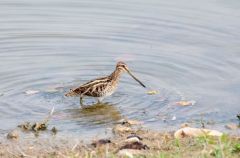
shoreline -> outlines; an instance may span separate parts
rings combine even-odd
[[[91,140],[85,141],[78,139],[72,139],[65,137],[58,136],[58,134],[47,137],[36,137],[32,139],[16,138],[12,138],[0,140],[0,157],[57,157],[112,157],[150,157],[152,158],[159,157],[163,158],[168,157],[222,157],[240,157],[240,135],[232,136],[224,134],[218,135],[209,135],[209,132],[199,134],[197,130],[203,131],[204,129],[193,128],[186,126],[179,129],[185,129],[184,132],[180,131],[179,139],[176,136],[177,131],[169,132],[162,132],[150,130],[143,127],[135,121],[118,124],[112,128],[112,136],[97,138],[92,138]],[[189,134],[186,130],[193,129],[193,134]],[[42,131],[38,134],[44,133],[46,131]],[[26,134],[24,131],[22,134]]]

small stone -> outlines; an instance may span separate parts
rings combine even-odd
[[[231,130],[235,130],[238,129],[238,125],[234,124],[229,124],[225,125],[226,128]]]
[[[223,133],[219,132],[220,131],[213,130],[202,128],[195,128],[189,127],[186,127],[182,128],[178,130],[174,133],[174,137],[177,138],[192,137],[207,136],[205,135],[210,136],[222,136]]]
[[[139,136],[135,134],[133,134],[129,136],[128,135],[127,139],[131,138],[136,137],[140,140],[141,140],[143,139]]]
[[[15,139],[15,140],[19,138],[19,133],[15,130],[12,131],[7,134],[7,138],[10,139]]]
[[[139,142],[143,139],[137,135],[133,134],[133,135],[128,136],[126,140],[124,141],[128,143]]]
[[[129,143],[136,142],[140,142],[140,139],[137,137],[133,137],[126,139],[125,142]]]

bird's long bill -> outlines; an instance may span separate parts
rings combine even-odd
[[[144,87],[147,87],[139,80],[128,70],[127,69],[128,74],[134,79],[141,85]]]

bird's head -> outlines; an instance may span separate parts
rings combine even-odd
[[[116,69],[122,72],[126,72],[129,71],[128,67],[124,62],[120,61],[119,61],[116,66]]]
[[[141,86],[146,87],[145,85],[132,74],[128,67],[124,62],[120,61],[119,61],[116,66],[116,70],[120,71],[121,72],[126,72],[134,79],[138,82]]]

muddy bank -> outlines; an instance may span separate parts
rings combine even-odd
[[[227,157],[240,157],[240,137],[236,136],[228,136],[224,134],[220,135],[212,136],[207,133],[204,133],[205,130],[193,128],[194,132],[204,131],[198,135],[188,135],[187,132],[191,131],[191,127],[182,127],[180,132],[182,137],[176,138],[176,132],[159,132],[146,129],[140,126],[138,121],[126,121],[117,125],[112,128],[112,137],[93,138],[87,142],[80,139],[63,137],[57,137],[53,135],[49,137],[36,137],[32,139],[25,139],[17,138],[9,139],[5,138],[0,140],[0,157],[67,157],[132,157],[136,156],[151,157],[199,157],[203,156],[208,157],[216,157],[220,156]],[[129,123],[136,123],[133,125]]]

